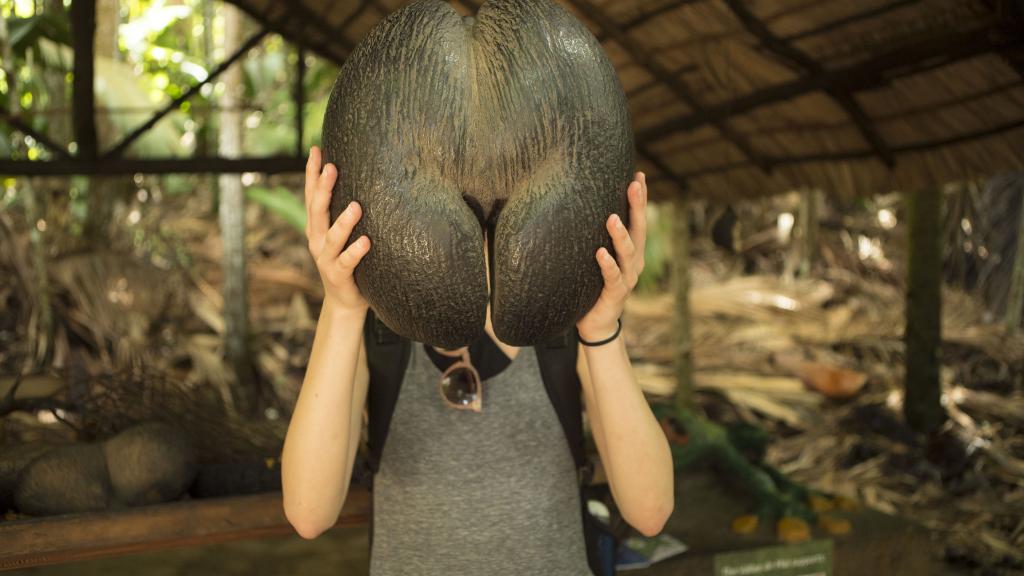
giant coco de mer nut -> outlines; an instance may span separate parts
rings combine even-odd
[[[595,304],[604,283],[594,254],[601,245],[616,255],[604,222],[614,212],[628,225],[627,189],[634,172],[635,153],[626,96],[610,62],[591,32],[564,8],[548,0],[487,0],[475,16],[461,16],[443,0],[418,0],[386,16],[356,47],[343,65],[327,104],[322,133],[323,160],[339,169],[329,211],[332,223],[352,200],[359,201],[364,213],[349,238],[349,245],[365,233],[373,245],[354,271],[355,282],[380,319],[399,335],[438,346],[455,349],[483,335],[488,301],[497,338],[513,346],[533,345],[567,330]],[[490,292],[484,258],[484,234],[490,251]]]

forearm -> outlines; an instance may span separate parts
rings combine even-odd
[[[351,473],[349,459],[354,384],[365,311],[337,310],[325,302],[320,315],[304,379],[289,426],[282,453],[282,483],[285,513],[289,520],[304,537],[312,537],[335,522],[346,496]]]
[[[592,388],[594,407],[588,407],[588,413],[592,418],[591,425],[617,505],[627,521],[642,532],[657,533],[674,507],[674,475],[670,449],[666,438],[635,379],[623,339],[620,337],[610,343],[595,347],[584,347]]]

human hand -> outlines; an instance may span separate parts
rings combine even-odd
[[[353,228],[362,215],[361,207],[355,200],[343,211],[329,228],[329,207],[333,188],[337,178],[337,168],[332,164],[327,164],[321,173],[321,150],[313,145],[306,165],[305,184],[305,202],[307,213],[306,233],[310,252],[314,258],[324,286],[324,303],[345,310],[365,311],[370,306],[356,285],[353,276],[354,269],[371,247],[369,239],[364,235],[343,250]]]
[[[606,222],[606,228],[611,236],[617,255],[617,263],[604,246],[598,249],[596,256],[604,281],[604,286],[596,303],[576,324],[580,337],[588,341],[600,341],[613,335],[617,328],[617,322],[623,312],[625,301],[636,285],[644,266],[644,255],[646,236],[646,213],[647,197],[646,174],[638,171],[627,189],[630,226],[628,232],[618,215],[612,213]]]

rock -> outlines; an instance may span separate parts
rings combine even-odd
[[[125,430],[103,443],[110,480],[117,501],[128,506],[160,503],[178,498],[186,491],[195,478],[197,469],[195,454],[186,435],[178,429],[166,424],[153,422],[141,424]]]
[[[23,444],[7,445],[0,447],[0,512],[4,512],[14,506],[14,494],[18,481],[19,474],[29,463],[61,444],[41,442],[28,442]]]
[[[98,444],[73,444],[52,449],[34,460],[24,468],[19,476],[14,496],[15,505],[20,512],[32,515],[44,515],[85,512],[105,509],[112,503],[112,491],[107,470],[107,465],[102,446]]]

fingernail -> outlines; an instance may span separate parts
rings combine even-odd
[[[621,229],[624,228],[623,222],[622,222],[621,218],[617,215],[615,215],[616,227]]]
[[[345,211],[346,213],[351,212],[355,203],[355,201],[350,201],[350,203],[346,206]]]

